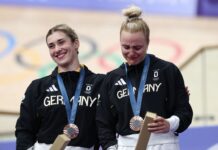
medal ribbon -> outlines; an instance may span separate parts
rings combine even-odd
[[[129,93],[131,105],[134,115],[135,116],[139,116],[141,107],[142,100],[144,87],[145,83],[146,83],[148,71],[150,63],[150,58],[147,54],[144,61],[144,66],[143,71],[141,77],[139,88],[138,90],[137,101],[136,100],[135,95],[134,97],[133,87],[131,83],[129,78],[128,77],[127,70],[127,66],[125,63],[125,68],[127,80],[127,85]]]
[[[64,99],[66,112],[67,112],[68,123],[71,124],[69,123],[74,123],[76,115],[77,109],[79,98],[81,91],[85,76],[85,71],[83,67],[81,67],[79,79],[77,83],[76,91],[75,92],[74,99],[72,104],[72,108],[70,105],[70,101],[67,94],[66,89],[64,85],[63,81],[60,75],[58,73],[57,78],[58,84],[60,88],[61,93]]]

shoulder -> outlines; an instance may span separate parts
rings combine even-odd
[[[112,77],[115,76],[125,76],[125,68],[124,64],[121,64],[119,67],[113,70],[109,71],[106,75],[107,77],[112,76]]]
[[[54,77],[53,75],[49,75],[44,77],[43,77],[35,79],[36,80],[33,80],[31,84],[34,85],[42,85],[42,86],[47,83],[50,83],[52,79],[53,81]]]
[[[108,86],[110,87],[116,84],[116,82],[118,82],[120,80],[124,80],[126,75],[125,74],[125,69],[123,64],[121,65],[117,68],[107,73],[104,78],[103,83],[104,86]]]
[[[48,76],[36,79],[32,81],[29,85],[27,89],[27,92],[30,91],[36,94],[37,94],[45,90],[46,90],[46,89],[48,86],[49,85],[52,83],[52,79],[53,80],[51,75],[49,76]]]
[[[151,66],[152,68],[156,68],[160,69],[164,71],[174,71],[172,72],[176,71],[179,71],[179,69],[174,63],[164,60],[153,55],[149,54],[151,59]]]
[[[49,84],[47,83],[51,83],[51,76],[47,76],[45,77],[36,79],[31,82],[27,88],[24,94],[24,97],[22,101],[25,103],[28,103],[37,104],[35,103],[39,101],[37,100],[42,94],[46,92],[47,89]]]
[[[164,76],[167,80],[168,78],[168,81],[172,82],[173,80],[176,81],[183,81],[183,77],[181,72],[177,66],[173,63],[156,57],[152,57],[154,58],[151,58],[151,69],[154,70],[158,70],[162,73],[163,73]]]
[[[34,93],[36,93],[38,91],[40,92],[46,88],[51,85],[52,82],[53,84],[55,79],[56,81],[57,69],[56,67],[51,74],[43,77],[38,78],[33,80],[28,87],[28,89],[31,89],[35,91]]]
[[[84,65],[85,70],[86,74],[87,81],[89,82],[98,83],[103,81],[105,77],[105,74],[96,73],[92,71],[86,66]]]

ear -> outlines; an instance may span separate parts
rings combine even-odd
[[[78,51],[80,44],[79,40],[77,38],[74,42],[75,49]]]

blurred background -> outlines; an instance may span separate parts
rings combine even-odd
[[[181,150],[218,150],[218,96],[217,92],[218,76],[218,38],[218,0],[113,0],[52,0],[0,0],[0,68],[0,105],[0,150],[14,150],[16,140],[14,134],[16,121],[18,117],[21,100],[27,87],[33,79],[39,78],[50,74],[55,66],[50,57],[45,40],[45,36],[48,30],[55,25],[63,23],[70,25],[79,35],[81,45],[79,51],[80,61],[96,72],[105,73],[119,66],[123,62],[119,44],[119,31],[121,23],[125,19],[121,13],[122,9],[133,4],[140,6],[143,11],[143,18],[149,25],[151,32],[151,40],[148,52],[156,55],[156,56],[174,63],[181,69],[185,82],[190,91],[190,102],[193,108],[194,114],[193,122],[188,130],[180,134]]]

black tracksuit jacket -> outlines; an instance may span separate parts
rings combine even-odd
[[[56,79],[57,71],[57,67],[50,76],[35,80],[30,84],[25,93],[25,97],[22,101],[20,108],[20,115],[17,121],[15,134],[17,139],[17,143],[16,146],[17,150],[25,150],[30,147],[33,146],[36,141],[40,143],[52,144],[58,135],[63,133],[64,126],[68,124],[66,112],[64,102]],[[70,141],[69,146],[75,146],[86,147],[88,148],[93,146],[97,141],[96,125],[95,121],[96,107],[97,99],[101,96],[97,92],[99,88],[104,75],[96,74],[92,73],[85,65],[85,77],[79,100],[78,105],[75,121],[75,123],[78,127],[80,131],[78,137]],[[69,71],[71,72],[65,72],[60,74],[62,78],[69,98],[72,105],[72,103],[75,92],[76,87],[79,76],[79,72]]]
[[[157,115],[168,118],[174,115],[178,116],[180,120],[179,126],[176,132],[179,133],[185,131],[191,123],[193,114],[192,109],[189,103],[189,97],[185,88],[183,78],[178,68],[173,64],[169,62],[162,60],[152,55],[147,54],[150,56],[150,64],[148,72],[147,81],[144,87],[144,91],[143,96],[140,114],[140,116],[144,118],[146,111],[157,113]],[[117,143],[116,138],[116,133],[123,136],[137,133],[139,132],[132,131],[129,126],[129,121],[133,116],[133,112],[131,106],[126,82],[127,83],[124,64],[118,68],[112,71],[107,74],[101,88],[101,97],[97,105],[97,114],[96,118],[97,122],[100,143],[103,147],[105,149]],[[128,66],[128,75],[135,91],[135,93],[138,93],[138,89],[144,64],[144,60],[140,64],[133,66]]]

